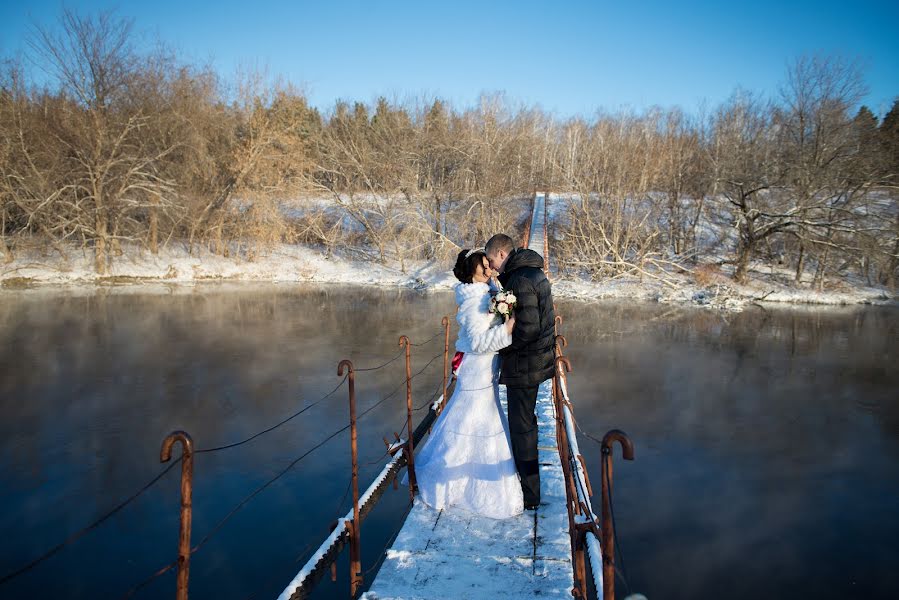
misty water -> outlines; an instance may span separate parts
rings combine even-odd
[[[737,315],[651,304],[557,302],[573,366],[570,389],[580,427],[598,437],[611,427],[626,430],[637,448],[634,463],[616,457],[614,505],[624,572],[631,589],[652,598],[755,597],[892,598],[899,596],[899,375],[896,344],[899,310],[880,308],[748,310]],[[452,294],[339,286],[229,284],[194,287],[5,291],[0,296],[0,575],[19,569],[118,504],[160,473],[159,448],[166,434],[180,428],[190,433],[198,450],[243,440],[322,398],[338,385],[337,362],[349,357],[359,369],[381,365],[397,356],[399,335],[408,334],[414,343],[413,373],[435,360],[414,381],[415,405],[422,405],[441,386],[442,344],[440,317],[454,312]],[[193,544],[200,543],[233,508],[280,472],[287,471],[238,510],[191,558],[191,597],[233,599],[277,596],[328,531],[329,523],[348,510],[349,434],[343,431],[291,467],[294,461],[348,423],[346,386],[273,431],[240,446],[195,456]],[[117,598],[177,557],[179,467],[118,513],[24,574],[0,586],[0,597]],[[358,373],[359,412],[375,407],[359,420],[360,474],[363,490],[381,468],[385,438],[402,429],[405,416],[402,358],[379,370]],[[363,570],[371,569],[403,517],[409,494],[390,490],[363,525]],[[346,552],[342,553],[337,582],[321,581],[315,598],[348,597]],[[137,591],[135,598],[172,597],[176,585],[172,571]],[[599,488],[599,449],[591,440],[580,439],[593,483]]]

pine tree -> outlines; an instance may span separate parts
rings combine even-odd
[[[878,126],[878,122],[877,118],[867,106],[862,105],[854,119],[854,126],[863,141],[868,141],[872,140],[876,137],[876,133]]]
[[[894,102],[891,109],[884,118],[880,126],[879,130],[887,183],[899,184],[899,97]],[[896,286],[897,272],[899,272],[899,215],[897,215],[895,221],[894,239],[892,245],[891,253],[882,278],[885,284],[895,290]]]
[[[882,157],[888,180],[894,183],[899,183],[899,99],[895,100],[891,109],[884,118],[879,129],[879,136],[881,144]]]
[[[863,105],[859,110],[852,123],[853,134],[856,141],[855,160],[853,165],[854,177],[863,181],[875,181],[879,179],[882,173],[883,166],[882,153],[880,148],[877,118],[869,108]]]

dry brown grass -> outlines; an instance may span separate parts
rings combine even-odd
[[[693,270],[693,277],[696,284],[701,287],[709,287],[716,284],[725,282],[729,279],[723,273],[719,265],[715,263],[702,263]]]

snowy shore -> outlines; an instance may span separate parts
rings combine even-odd
[[[155,256],[149,253],[133,251],[116,258],[105,276],[97,275],[93,267],[93,253],[74,249],[63,255],[42,256],[21,254],[11,263],[0,266],[0,289],[44,289],[48,287],[119,286],[146,286],[150,284],[183,285],[220,281],[263,282],[307,282],[406,287],[424,290],[449,290],[456,282],[448,264],[420,261],[407,261],[405,273],[395,264],[382,265],[376,262],[337,256],[328,257],[318,249],[292,245],[281,245],[250,260],[244,258],[228,258],[197,250],[190,255],[185,248],[169,247]],[[898,304],[895,296],[885,289],[858,285],[841,284],[839,289],[822,292],[786,284],[754,271],[748,285],[738,285],[723,274],[708,279],[701,286],[691,274],[667,273],[664,281],[645,277],[641,280],[636,277],[599,281],[553,275],[554,295],[559,298],[589,301],[600,299],[616,299],[699,305],[728,310],[738,310],[750,303],[778,303],[819,305]]]

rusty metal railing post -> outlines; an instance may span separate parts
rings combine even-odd
[[[564,414],[565,403],[563,381],[566,372],[572,372],[571,360],[563,356],[558,356],[555,360],[557,385],[556,383],[557,399],[556,410],[557,428],[559,432],[559,445],[563,471],[565,478],[569,501],[569,509],[573,503],[573,514],[580,514],[580,507],[577,501],[577,494],[570,465],[570,448]]]
[[[564,356],[563,348],[567,347],[568,343],[566,338],[560,334],[555,335],[555,346],[556,356],[560,357]]]
[[[544,270],[549,278],[550,272],[548,238],[548,208],[547,208],[549,192],[544,192],[544,218],[543,222],[544,250]]]
[[[348,372],[349,402],[350,418],[351,444],[353,511],[353,521],[349,526],[350,544],[350,584],[351,596],[355,596],[356,592],[363,582],[363,576],[361,570],[361,555],[359,497],[356,409],[355,380],[354,366],[350,360],[346,359],[340,361],[337,372],[337,376],[343,376],[345,368]]]
[[[576,476],[571,467],[570,445],[564,414],[565,404],[562,380],[564,373],[573,371],[568,357],[557,356],[555,360],[556,365],[554,382],[557,436],[557,446],[559,450],[566,490],[566,502],[569,524],[570,543],[572,552],[574,583],[573,596],[581,598],[586,597],[586,573],[584,557],[584,549],[575,520],[575,515],[581,513],[581,509],[574,480]]]
[[[410,501],[414,501],[414,497],[417,486],[414,467],[414,445],[412,423],[412,412],[411,367],[411,341],[407,336],[403,335],[399,339],[399,346],[405,348],[406,384],[407,424],[407,441],[406,448],[407,458]]]
[[[531,198],[528,221],[527,220],[523,234],[523,239],[521,243],[521,247],[526,248],[529,246],[530,234],[532,225],[534,206],[536,199],[536,193],[535,191]]]
[[[449,345],[450,321],[449,316],[444,316],[441,322],[444,328],[445,337],[444,354],[443,383],[443,394],[440,406],[440,412],[442,413],[447,401],[447,394],[449,371],[449,357],[448,359]]]
[[[164,439],[160,453],[160,462],[166,463],[171,459],[173,446],[177,442],[181,442],[182,448],[182,469],[180,489],[181,497],[179,539],[179,548],[177,568],[177,600],[187,600],[188,596],[190,555],[191,551],[190,545],[192,514],[193,445],[191,436],[183,431],[174,431]]]
[[[614,537],[614,524],[611,503],[613,464],[612,444],[617,441],[621,445],[623,458],[627,460],[634,460],[634,446],[627,434],[620,430],[614,429],[606,433],[602,440],[601,447],[601,470],[602,484],[601,489],[602,501],[601,528],[602,538],[601,543],[603,578],[603,600],[614,600],[615,568]]]

